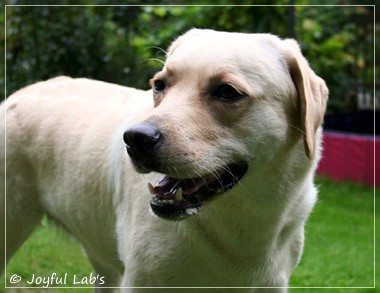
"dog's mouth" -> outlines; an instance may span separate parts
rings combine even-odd
[[[246,172],[248,168],[248,164],[244,162],[230,164],[218,171],[200,177],[188,179],[177,179],[166,176],[162,179],[154,186],[149,183],[148,187],[152,197],[150,205],[154,214],[165,219],[172,220],[182,220],[192,215],[197,214],[199,209],[204,202],[231,189],[239,182]]]

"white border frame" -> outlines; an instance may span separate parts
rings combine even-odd
[[[373,87],[374,98],[376,95],[376,17],[375,5],[296,5],[298,4],[292,5],[152,5],[106,5],[54,5],[33,4],[29,5],[4,5],[4,40],[5,44],[4,61],[4,100],[6,103],[7,93],[7,29],[7,7],[46,7],[44,6],[53,7],[84,7],[88,6],[111,7],[141,6],[146,7],[150,7],[154,6],[159,7],[178,7],[183,6],[192,7],[196,6],[207,7],[221,7],[236,6],[240,7],[249,6],[262,6],[275,7],[279,6],[290,7],[290,6],[313,7],[373,7],[374,11],[373,21],[374,25],[373,37],[374,47],[373,51],[374,57],[373,65],[374,69],[374,89]],[[374,221],[374,255],[373,253],[374,278],[372,287],[340,287],[336,286],[332,287],[299,287],[295,286],[283,287],[104,287],[82,286],[78,287],[74,286],[66,287],[61,286],[47,287],[37,287],[31,286],[29,287],[7,286],[8,281],[6,257],[6,243],[5,246],[5,250],[4,289],[10,289],[14,288],[21,289],[60,289],[65,288],[69,289],[100,288],[126,288],[130,289],[134,288],[139,289],[145,288],[146,289],[199,289],[203,288],[210,289],[243,289],[266,288],[308,289],[376,289],[376,195],[375,188],[373,197],[374,201],[373,213]],[[375,128],[373,136],[374,143],[373,148],[374,156],[375,160],[374,165],[374,181],[375,183],[376,169],[376,150],[375,146],[376,130]],[[6,241],[6,186],[7,184],[5,179],[5,216],[4,214],[5,220],[5,243]],[[376,99],[374,99],[374,121],[375,119]],[[5,160],[5,177],[7,173],[6,166],[6,157]],[[6,114],[5,116],[5,136],[6,134]],[[6,142],[5,144],[5,155],[6,153]],[[376,128],[376,122],[374,126]]]

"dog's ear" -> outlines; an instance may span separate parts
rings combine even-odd
[[[301,128],[303,132],[303,136],[305,151],[308,158],[312,159],[315,152],[315,138],[316,132],[323,122],[323,118],[325,113],[328,96],[328,89],[323,79],[317,76],[310,67],[307,61],[303,56],[299,47],[296,41],[288,39],[284,41],[287,43],[289,68],[291,76],[296,88],[298,96],[298,102],[300,113]]]

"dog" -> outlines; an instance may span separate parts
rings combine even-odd
[[[142,292],[152,287],[216,287],[216,292],[221,292],[223,287],[238,287],[253,291],[285,292],[292,272],[300,261],[304,243],[304,225],[317,199],[317,190],[312,180],[321,154],[322,123],[328,97],[328,90],[324,81],[315,74],[302,54],[296,41],[267,34],[229,33],[203,29],[192,29],[176,39],[169,47],[163,69],[150,80],[151,90],[145,91],[83,78],[58,77],[28,86],[11,95],[1,106],[2,123],[7,122],[2,131],[4,156],[3,185],[6,190],[6,201],[2,199],[2,228],[6,227],[5,239],[6,262],[14,254],[45,215],[75,237],[82,245],[99,278],[95,286],[100,290],[123,287],[124,292]]]

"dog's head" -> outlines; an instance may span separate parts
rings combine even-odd
[[[177,39],[168,50],[166,62],[162,70],[151,79],[154,103],[154,109],[144,121],[127,129],[124,136],[128,152],[137,171],[144,173],[154,171],[165,174],[162,180],[155,186],[149,184],[149,189],[152,195],[151,205],[153,212],[162,217],[170,219],[182,219],[197,211],[204,202],[232,188],[242,179],[249,169],[272,163],[299,145],[304,142],[303,160],[313,160],[316,150],[316,132],[322,122],[328,94],[324,81],[315,75],[302,55],[296,42],[292,40],[282,40],[270,34],[253,34],[231,33],[193,29]]]

